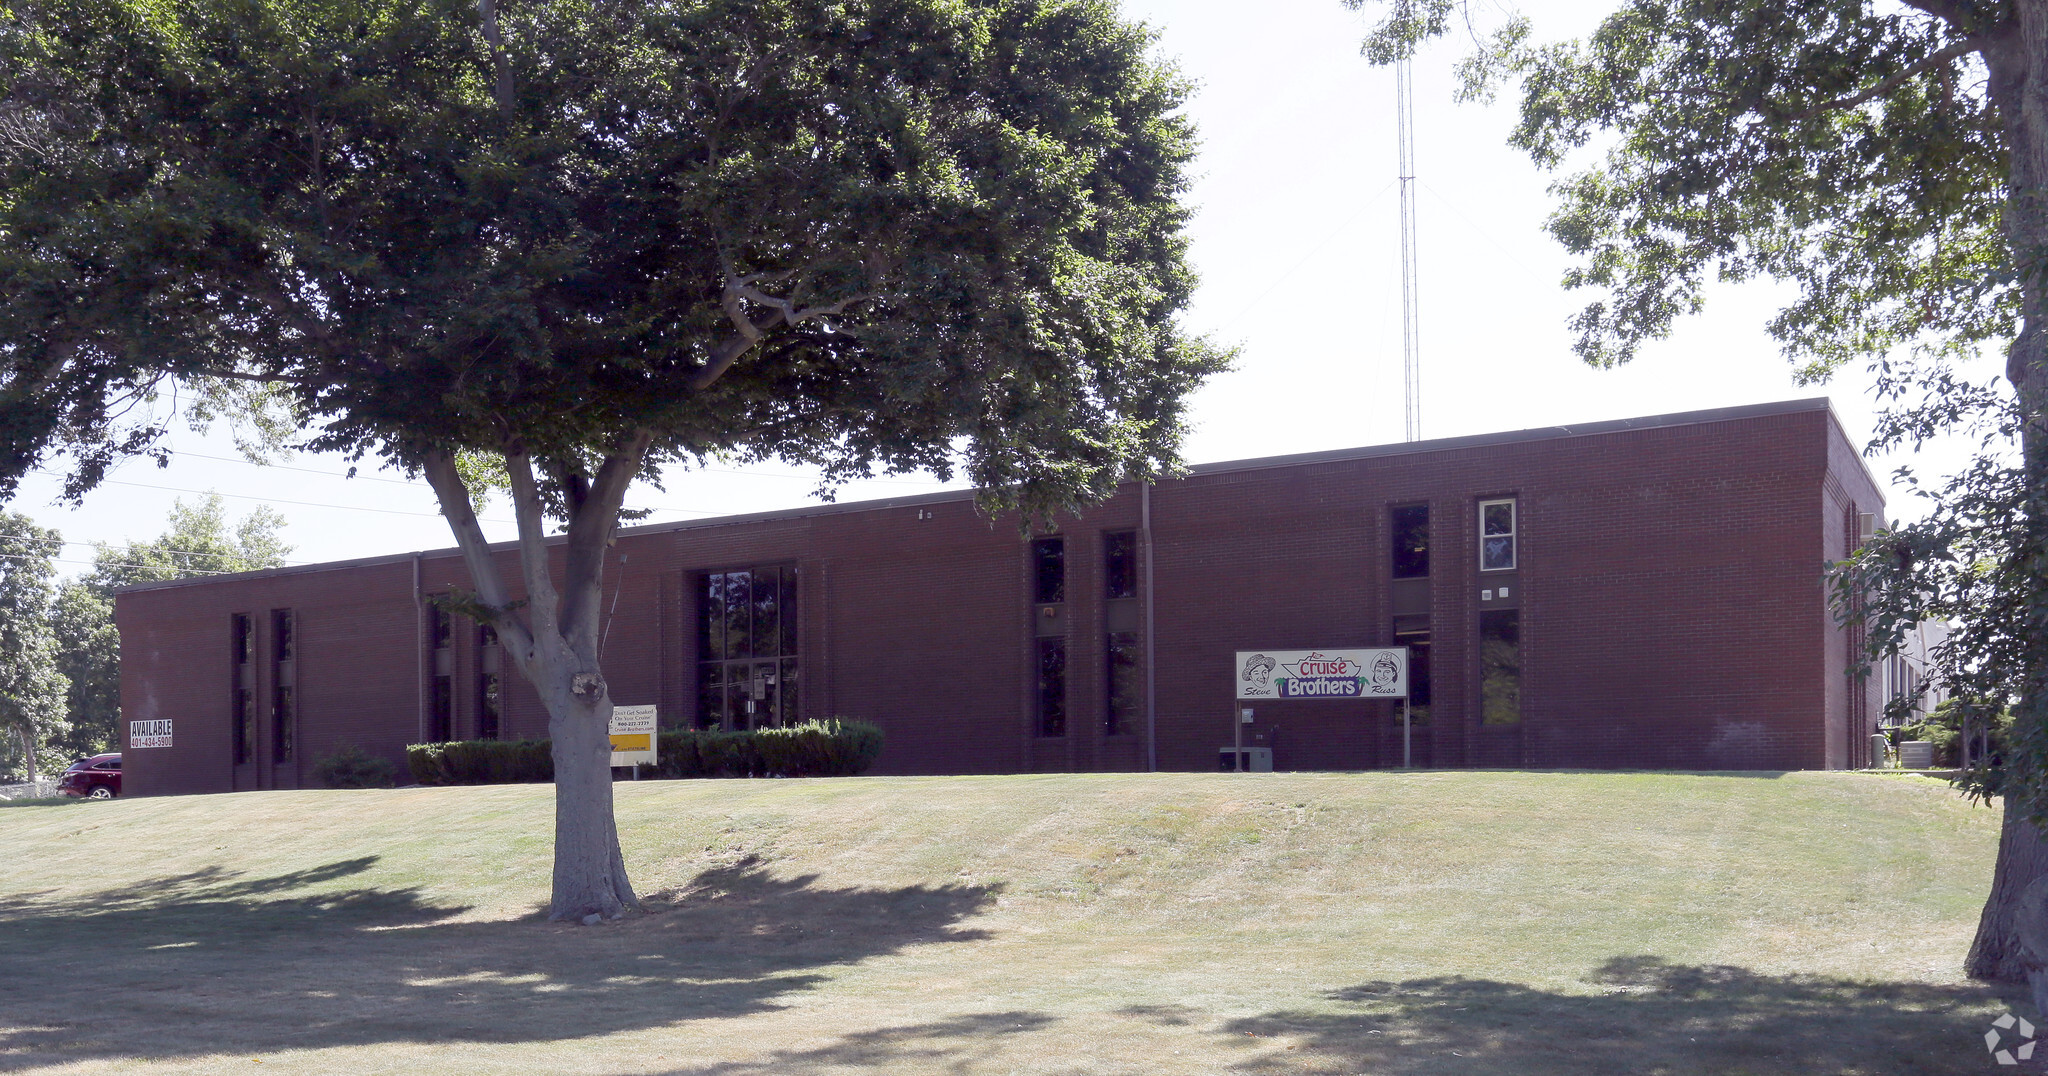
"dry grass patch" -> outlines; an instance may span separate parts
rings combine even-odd
[[[1463,774],[1114,775],[638,783],[617,788],[628,858],[650,912],[616,925],[585,929],[540,923],[549,858],[550,790],[521,787],[282,792],[0,810],[11,869],[0,899],[0,1071],[821,1073],[859,1070],[981,1072],[1765,1073],[1985,1071],[1981,1031],[2009,1000],[1960,978],[1958,965],[1989,877],[1997,819],[1932,781],[1847,775]]]

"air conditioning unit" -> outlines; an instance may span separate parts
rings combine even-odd
[[[1268,747],[1253,747],[1235,748],[1227,746],[1218,749],[1218,772],[1273,772],[1272,748]]]
[[[1857,519],[1859,543],[1868,542],[1876,536],[1878,529],[1878,517],[1873,513],[1858,513]]]

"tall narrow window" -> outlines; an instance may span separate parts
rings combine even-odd
[[[427,726],[425,736],[428,742],[439,743],[455,739],[454,716],[453,646],[454,638],[453,615],[439,603],[429,603],[429,632],[433,658]]]
[[[1118,600],[1136,597],[1138,585],[1137,542],[1136,532],[1120,531],[1104,534],[1104,596],[1106,600]]]
[[[253,758],[254,722],[255,716],[252,710],[254,674],[253,670],[254,634],[252,616],[245,614],[233,614],[231,622],[232,652],[232,686],[231,691],[233,760],[236,765],[248,763]]]
[[[802,668],[798,657],[799,573],[795,566],[769,566],[705,573],[697,590],[698,632],[698,725],[707,728],[749,729],[795,723],[800,719],[798,684]]]
[[[1393,640],[1395,645],[1408,648],[1409,697],[1410,721],[1416,725],[1427,725],[1430,719],[1431,685],[1431,629],[1429,617],[1425,615],[1395,616],[1393,623]]]
[[[1126,735],[1134,732],[1142,710],[1142,695],[1140,659],[1141,649],[1138,632],[1110,632],[1107,637],[1107,703],[1104,733],[1111,736]]]
[[[430,603],[430,629],[433,649],[446,649],[451,646],[453,637],[452,614],[438,603]]]
[[[293,611],[288,609],[272,610],[272,759],[278,763],[290,762],[294,757],[297,708],[295,691],[296,635]]]
[[[1480,569],[1485,570],[1511,570],[1517,567],[1517,534],[1516,501],[1512,499],[1500,499],[1479,502],[1481,557]]]
[[[1035,603],[1041,605],[1064,603],[1065,591],[1065,549],[1063,537],[1049,537],[1032,541],[1032,556]]]
[[[476,716],[476,735],[478,739],[493,740],[500,739],[502,706],[500,672],[502,662],[498,636],[494,628],[489,624],[479,623],[477,627],[477,667],[475,708]]]
[[[1480,611],[1481,710],[1483,723],[1487,725],[1505,725],[1520,721],[1520,694],[1519,609],[1496,609]]]
[[[451,676],[442,675],[434,677],[429,719],[428,742],[447,742],[453,739],[453,685]]]
[[[1046,737],[1058,737],[1066,735],[1066,643],[1061,638],[1039,638],[1037,642],[1038,669],[1037,686],[1037,734]]]
[[[1392,579],[1426,578],[1429,574],[1429,510],[1427,504],[1394,507],[1391,512]]]
[[[499,739],[501,735],[501,687],[499,673],[492,671],[486,671],[479,674],[477,709],[477,738],[487,740]]]
[[[1137,731],[1143,708],[1141,672],[1143,658],[1140,632],[1138,540],[1135,531],[1116,531],[1103,534],[1104,661],[1105,704],[1102,734],[1109,736],[1129,735]]]

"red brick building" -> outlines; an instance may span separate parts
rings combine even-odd
[[[658,703],[664,725],[767,723],[836,715],[876,722],[888,734],[878,773],[1213,769],[1232,736],[1234,651],[1408,645],[1415,648],[1414,764],[1433,767],[1783,769],[1858,766],[1877,702],[1848,671],[1853,637],[1830,617],[1822,572],[1882,510],[1882,495],[1823,399],[1197,466],[1182,479],[1132,489],[1047,534],[1021,537],[1013,520],[981,517],[968,493],[946,493],[624,529],[607,564],[604,666],[616,704]],[[347,743],[398,759],[406,743],[448,738],[545,736],[545,711],[487,633],[423,599],[467,584],[459,556],[446,550],[132,587],[118,596],[125,720],[170,722],[170,747],[129,747],[126,782],[146,795],[310,785],[313,761]],[[1401,764],[1400,707],[1382,699],[1263,702],[1245,732],[1284,769],[1358,769]]]

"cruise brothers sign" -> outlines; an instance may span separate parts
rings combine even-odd
[[[1298,651],[1242,651],[1236,653],[1237,699],[1242,700],[1340,699],[1403,699],[1409,695],[1407,648]]]

